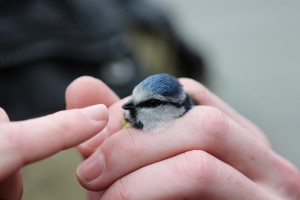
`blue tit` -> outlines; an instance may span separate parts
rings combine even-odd
[[[138,129],[142,129],[146,131],[151,131],[160,130],[169,121],[182,116],[192,108],[193,104],[190,97],[187,95],[182,86],[176,78],[170,75],[166,74],[154,74],[156,75],[149,76],[135,87],[132,93],[132,98],[126,103],[121,107],[125,110],[124,117],[125,121],[133,127]]]

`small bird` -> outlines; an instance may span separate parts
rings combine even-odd
[[[132,93],[132,99],[131,99],[121,107],[125,110],[124,117],[125,121],[133,127],[138,129],[142,129],[146,131],[158,131],[169,121],[182,116],[188,111],[192,108],[193,104],[191,99],[184,91],[182,86],[176,78],[168,74],[154,74],[156,75],[149,76],[135,87]]]

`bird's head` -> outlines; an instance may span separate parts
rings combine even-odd
[[[192,106],[191,101],[189,97],[184,91],[181,85],[176,78],[170,75],[166,74],[157,74],[148,77],[135,87],[132,94],[132,98],[126,103],[121,107],[126,110],[124,116],[126,121],[130,123],[134,127],[139,129],[150,130],[154,130],[160,128],[162,125],[171,120],[181,116],[187,112]]]

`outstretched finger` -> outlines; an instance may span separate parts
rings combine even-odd
[[[65,149],[70,148],[79,144],[90,138],[103,129],[106,125],[108,116],[106,107],[103,105],[96,105],[90,107],[59,112],[48,116],[25,121],[18,122],[4,123],[0,124],[0,149],[1,147],[0,156],[0,180],[4,179],[20,168],[24,165],[45,158]]]

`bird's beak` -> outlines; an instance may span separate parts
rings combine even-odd
[[[125,110],[131,110],[135,108],[134,103],[134,101],[133,100],[129,100],[128,102],[122,105],[122,108]]]

